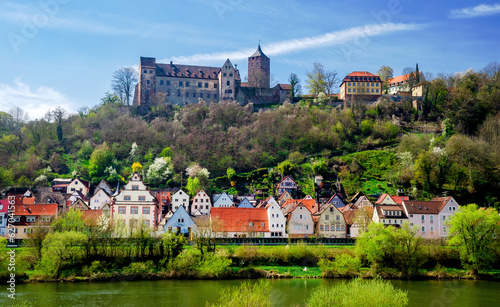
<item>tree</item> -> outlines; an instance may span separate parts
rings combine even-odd
[[[96,180],[100,180],[105,175],[105,171],[107,167],[111,166],[113,161],[114,157],[109,146],[104,141],[104,143],[96,147],[93,151],[90,157],[89,164],[89,176]]]
[[[319,94],[321,92],[325,92],[326,90],[325,72],[324,68],[322,64],[317,62],[314,62],[313,67],[313,71],[311,72],[307,72],[307,76],[308,78],[306,81],[307,85],[305,86],[309,89],[309,93],[315,95]]]
[[[299,96],[301,92],[301,87],[300,80],[295,73],[291,73],[288,80],[290,83],[291,88],[290,91],[290,101],[293,103],[295,99],[295,98]]]
[[[83,249],[82,247],[86,245],[88,239],[86,235],[80,232],[74,231],[69,231],[67,232],[57,232],[48,234],[43,242],[42,253],[42,269],[51,276],[58,278],[62,269],[72,267],[79,264],[84,257]]]
[[[326,71],[324,72],[325,80],[325,92],[327,96],[331,95],[334,93],[340,82],[337,71]]]
[[[15,128],[19,129],[21,127],[27,122],[29,118],[28,113],[23,110],[23,109],[19,107],[14,107],[16,108],[12,108],[9,110],[9,114],[13,117],[12,118]]]
[[[460,207],[456,213],[449,219],[448,223],[450,227],[450,235],[449,244],[454,246],[458,245],[461,259],[463,266],[471,270],[475,276],[479,270],[487,268],[494,262],[499,250],[500,242],[500,217],[497,210],[493,208],[481,209],[475,204],[468,204],[470,205]]]
[[[393,78],[393,69],[389,66],[387,66],[383,65],[377,72],[377,74],[381,79],[383,83],[383,90],[387,91],[388,87],[388,83],[387,81],[392,78]]]
[[[164,158],[156,157],[152,165],[150,165],[146,174],[148,181],[154,185],[159,185],[165,182],[171,173],[172,168],[171,159],[169,158]]]
[[[133,172],[138,172],[142,170],[143,166],[138,162],[134,162],[132,165],[132,168]]]
[[[58,218],[53,222],[52,226],[55,232],[60,232],[73,231],[80,232],[84,230],[85,226],[83,219],[83,215],[81,211],[73,208],[70,208],[65,214]]]
[[[193,177],[189,177],[187,182],[186,189],[187,189],[190,196],[193,197],[196,195],[196,194],[201,188],[200,180],[196,177],[192,178]]]
[[[136,70],[132,67],[122,67],[114,72],[112,80],[111,86],[113,90],[120,98],[120,100],[128,106],[130,106],[130,99],[135,88],[135,86],[138,81],[138,75]]]
[[[62,143],[63,137],[63,132],[62,128],[64,121],[67,116],[67,112],[66,111],[62,106],[58,106],[53,112],[52,110],[52,116],[54,119],[57,126],[57,133],[58,141]]]

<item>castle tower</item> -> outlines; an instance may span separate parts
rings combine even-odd
[[[236,77],[237,73],[236,70],[228,58],[220,70],[218,78],[220,86],[219,85],[220,96],[219,94],[220,99],[225,101],[229,100],[231,101],[236,99]]]
[[[138,90],[140,91],[138,97],[138,105],[146,105],[154,102],[156,94],[156,58],[141,57],[140,60],[139,71],[139,75]]]
[[[270,88],[270,58],[265,55],[262,51],[259,43],[258,47],[255,53],[248,58],[248,87],[265,88]]]

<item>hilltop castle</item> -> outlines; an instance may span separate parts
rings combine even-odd
[[[201,99],[208,102],[236,101],[243,104],[250,103],[258,104],[263,103],[276,103],[283,102],[290,94],[290,84],[279,84],[270,88],[270,58],[263,53],[259,43],[255,53],[248,58],[248,82],[241,82],[241,78],[237,67],[233,65],[229,59],[220,67],[198,66],[174,64],[171,60],[169,64],[156,63],[156,58],[141,57],[139,67],[139,81],[135,89],[134,104],[140,106],[166,102],[181,105],[196,103]]]

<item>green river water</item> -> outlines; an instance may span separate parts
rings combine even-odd
[[[149,307],[164,306],[205,306],[207,301],[213,303],[217,301],[220,292],[224,287],[239,285],[243,280],[202,281],[198,280],[162,280],[160,281],[123,281],[96,283],[51,283],[21,284],[16,287],[16,301],[27,300],[34,302],[36,306],[145,306]],[[500,306],[500,283],[491,281],[446,280],[442,281],[403,281],[395,280],[391,281],[395,287],[408,291],[409,301],[409,306]],[[280,279],[271,281],[271,298],[275,306],[303,306],[311,290],[322,284],[332,286],[342,281],[330,279]],[[1,292],[0,306],[16,306],[8,297],[4,287]]]

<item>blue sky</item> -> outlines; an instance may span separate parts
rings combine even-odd
[[[0,0],[0,112],[20,105],[32,118],[41,118],[48,110],[60,105],[73,113],[83,106],[94,107],[109,89],[113,72],[123,66],[137,66],[140,56],[156,57],[158,61],[215,66],[221,66],[227,57],[237,65],[243,78],[247,73],[247,57],[252,54],[260,40],[263,51],[271,58],[271,72],[275,80],[285,84],[291,72],[296,73],[305,85],[306,75],[315,61],[322,63],[327,70],[336,70],[342,77],[353,71],[361,70],[375,73],[383,65],[390,65],[398,76],[406,66],[414,67],[418,61],[421,71],[437,74],[460,72],[471,68],[479,70],[492,61],[500,61],[500,1],[418,1],[414,0],[360,1],[252,1],[248,0],[112,1],[41,0],[37,1]]]

